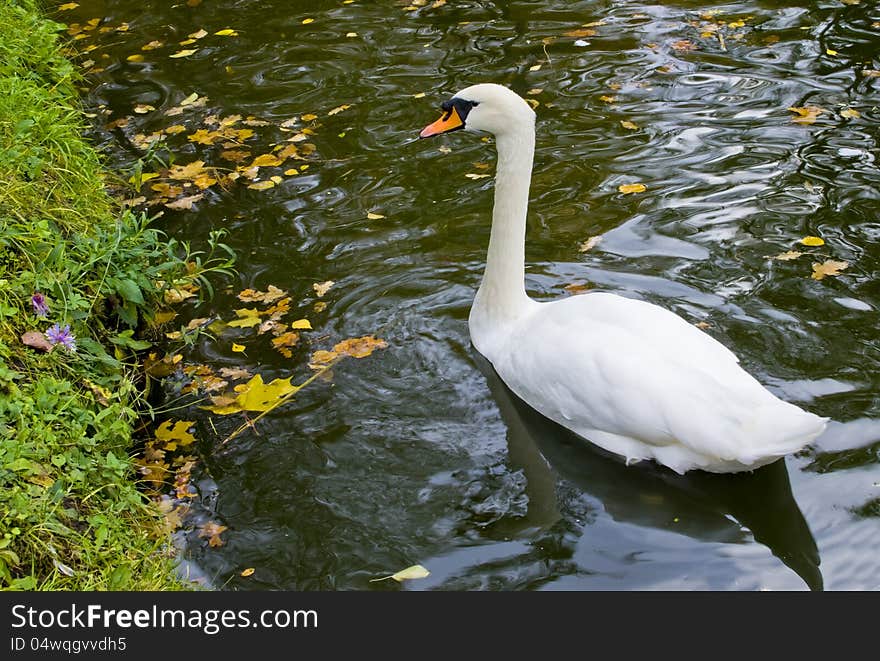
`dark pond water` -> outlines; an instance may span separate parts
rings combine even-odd
[[[189,406],[166,415],[196,422],[198,444],[193,517],[179,536],[188,570],[226,589],[880,589],[880,356],[877,343],[880,302],[880,172],[877,165],[880,10],[872,3],[753,1],[715,4],[716,15],[704,14],[709,3],[616,1],[453,2],[225,1],[186,3],[80,0],[80,7],[57,15],[67,22],[103,21],[73,43],[92,64],[84,99],[96,118],[94,135],[115,168],[127,172],[146,151],[136,137],[179,123],[187,131],[167,139],[178,165],[198,160],[229,170],[220,147],[186,140],[214,116],[263,119],[244,143],[255,157],[307,127],[315,152],[260,175],[282,177],[270,190],[249,189],[246,180],[208,188],[190,211],[167,210],[157,226],[200,249],[218,228],[239,255],[239,278],[206,304],[182,306],[182,317],[232,317],[240,289],[279,286],[293,297],[291,318],[307,317],[313,325],[286,359],[252,328],[230,331],[184,350],[186,362],[244,368],[265,378],[307,378],[309,354],[345,338],[376,332],[390,347],[365,359],[345,363],[222,448],[218,442],[242,421]],[[527,288],[539,300],[571,295],[580,286],[610,290],[670,307],[734,349],[749,370],[782,397],[835,420],[811,448],[752,474],[678,476],[652,466],[626,467],[533,413],[514,399],[470,345],[465,319],[483,267],[492,197],[492,174],[493,147],[467,134],[432,141],[412,140],[454,91],[481,80],[500,82],[537,101],[538,135],[527,244]],[[418,562],[431,576],[402,584],[369,581]],[[223,546],[211,548],[194,526],[209,519],[227,526]],[[811,279],[811,263],[847,261],[841,275]],[[194,93],[208,98],[176,117],[163,114]],[[792,107],[821,107],[813,123],[794,123]],[[334,281],[317,313],[313,282]],[[618,185],[640,182],[645,193],[621,195]],[[771,258],[790,249],[806,253],[788,262]],[[808,234],[825,239],[819,248],[797,243]],[[602,243],[582,253],[580,244],[600,234]],[[129,125],[106,129],[107,123],[129,116]],[[169,383],[166,406],[180,406]],[[201,29],[208,35],[179,45]]]

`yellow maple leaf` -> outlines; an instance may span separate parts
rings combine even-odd
[[[299,390],[299,386],[295,386],[291,382],[292,377],[285,379],[276,379],[266,385],[263,381],[261,375],[257,374],[248,382],[235,388],[239,393],[232,403],[202,407],[215,413],[226,415],[246,411],[268,411],[278,404],[281,399]]]
[[[788,261],[796,259],[804,253],[797,251],[786,251],[775,256],[774,259],[781,261]]]
[[[171,58],[180,58],[187,57],[195,53],[199,49],[184,49],[169,56]]]
[[[827,260],[825,262],[812,264],[812,272],[811,277],[816,280],[821,280],[827,276],[833,276],[840,275],[841,271],[845,269],[850,265],[847,261]]]
[[[173,423],[169,420],[162,423],[156,430],[154,435],[157,440],[162,442],[164,450],[173,450],[180,446],[186,446],[195,442],[195,437],[188,431],[195,423],[191,421],[178,421]]]

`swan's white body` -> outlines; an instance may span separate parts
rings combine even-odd
[[[542,414],[601,447],[626,458],[627,462],[652,459],[680,473],[696,468],[717,473],[751,470],[804,447],[824,431],[827,420],[779,399],[739,366],[737,358],[729,349],[672,312],[652,304],[607,293],[591,293],[542,304],[529,298],[524,290],[524,253],[527,204],[534,150],[534,111],[517,95],[503,86],[482,83],[459,92],[454,98],[474,102],[466,115],[465,128],[490,132],[496,135],[498,158],[492,228],[484,275],[470,312],[469,325],[472,343],[488,359],[511,390]]]

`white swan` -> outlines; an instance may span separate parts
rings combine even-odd
[[[632,462],[650,458],[682,474],[694,468],[717,473],[751,470],[804,447],[824,431],[827,420],[777,398],[738,365],[738,358],[720,343],[674,313],[649,303],[598,291],[542,304],[529,298],[524,290],[524,252],[526,219],[535,141],[535,113],[521,97],[499,84],[479,84],[464,89],[442,104],[444,115],[419,133],[424,138],[459,129],[490,132],[495,135],[498,157],[492,226],[484,274],[469,316],[470,335],[475,348],[488,359],[511,390],[539,412],[595,444]]]

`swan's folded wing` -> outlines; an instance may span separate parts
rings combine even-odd
[[[569,304],[577,299],[544,305],[509,336],[506,350],[496,364],[499,374],[518,395],[547,416],[588,437],[590,429],[647,444],[646,456],[658,456],[652,449],[680,444],[707,458],[748,462],[761,455],[793,451],[803,437],[821,431],[821,419],[779,400],[740,367],[730,350],[672,313],[645,303],[599,294],[583,296],[585,303]],[[585,302],[594,295],[616,300],[603,300],[592,305]]]

